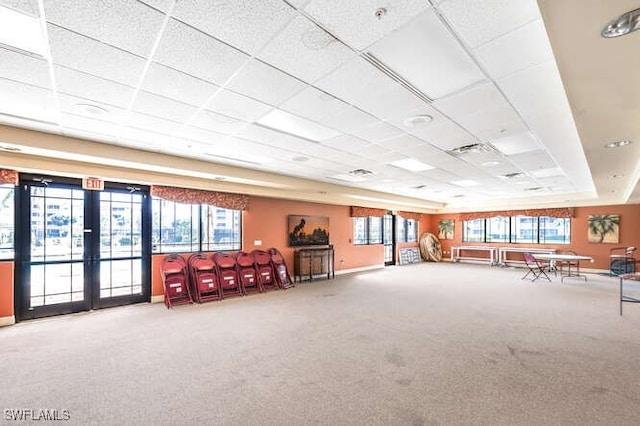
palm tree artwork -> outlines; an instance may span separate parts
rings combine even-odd
[[[620,215],[611,215],[589,215],[588,220],[588,242],[597,243],[619,243],[619,233]]]
[[[454,240],[454,219],[440,219],[439,222],[438,234],[438,238],[442,240]]]

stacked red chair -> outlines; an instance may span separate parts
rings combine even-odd
[[[168,309],[175,305],[188,304],[193,302],[189,287],[189,277],[187,263],[180,255],[170,255],[163,260],[161,267],[161,273],[164,290],[164,302]]]
[[[235,258],[238,276],[243,289],[244,294],[255,293],[264,291],[258,278],[256,268],[255,269],[254,256],[250,253],[242,251],[236,253]]]
[[[239,280],[236,266],[236,262],[233,256],[220,252],[216,252],[212,257],[213,262],[216,264],[217,275],[221,290],[221,294],[223,298],[229,296],[238,295],[242,295],[244,294],[241,282]]]
[[[279,287],[285,289],[289,288],[294,286],[294,283],[289,274],[284,258],[278,249],[272,248],[268,250],[273,271],[275,272],[275,277]]]
[[[214,261],[203,253],[194,253],[189,258],[188,262],[190,274],[192,294],[194,299],[197,303],[201,303],[212,300],[218,300],[222,298],[222,293]]]
[[[255,250],[251,252],[254,257],[255,264],[260,284],[265,291],[270,290],[275,290],[279,288],[278,282],[271,262],[271,257],[268,252],[261,250]]]

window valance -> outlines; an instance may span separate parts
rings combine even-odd
[[[483,212],[460,213],[460,219],[464,221],[477,219],[488,218],[499,216],[503,216],[507,217],[512,216],[520,216],[543,217],[541,216],[560,218],[573,218],[575,214],[575,210],[572,206],[567,208],[529,209],[501,211]]]
[[[351,206],[351,217],[382,217],[387,214],[387,210],[383,209],[354,206]]]
[[[2,169],[0,169],[0,184],[12,184],[17,186],[18,184],[18,172],[14,170]]]
[[[249,195],[192,189],[153,185],[150,190],[151,196],[162,198],[166,200],[183,203],[192,204],[204,204],[213,205],[222,208],[234,210],[249,210]]]
[[[398,211],[397,214],[405,219],[411,219],[416,221],[420,221],[424,215],[421,213],[408,212],[402,211]]]

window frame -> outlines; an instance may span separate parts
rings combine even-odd
[[[383,244],[382,228],[383,224],[382,217],[366,216],[368,217],[353,217],[353,245],[370,245]],[[377,237],[371,235],[376,235],[376,231],[372,231],[372,228],[377,228]],[[361,235],[357,232],[361,230]]]
[[[503,216],[509,220],[507,225],[508,233],[508,238],[495,238],[491,237],[491,226],[488,225],[495,217],[473,219],[467,221],[463,221],[463,227],[462,243],[468,243],[476,242],[485,243],[533,244],[544,244],[567,245],[571,245],[571,231],[572,223],[571,218],[563,218],[544,216],[528,216],[516,215],[514,216]],[[551,242],[548,237],[543,235],[542,229],[549,229],[549,227],[541,227],[542,224],[546,224],[555,221],[563,221],[556,225],[563,228],[562,238],[556,238]],[[520,236],[522,230],[526,230],[525,227],[520,226],[519,223],[527,220],[531,222],[530,232],[531,238],[526,238]],[[473,222],[481,225],[476,227],[481,230],[479,238],[469,239],[469,231],[472,227]]]
[[[7,225],[6,227],[0,225],[0,240],[0,261],[7,260],[11,260],[15,259],[16,238],[16,197],[17,195],[16,186],[12,184],[0,184],[0,201],[4,201],[4,197],[8,195],[9,204],[5,210],[0,203],[0,217],[8,218]],[[6,236],[7,240],[5,247],[2,242],[4,239],[4,233],[5,227],[7,231]]]

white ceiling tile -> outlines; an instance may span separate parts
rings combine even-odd
[[[111,122],[80,115],[67,113],[61,113],[61,126],[65,129],[76,129],[106,136],[114,139],[117,137],[119,128],[118,124]]]
[[[331,147],[337,149],[350,152],[358,152],[373,145],[368,142],[354,136],[350,135],[341,135],[336,137],[326,140],[322,142],[323,145]]]
[[[531,151],[535,151],[541,149],[540,145],[530,132],[512,135],[491,141],[491,144],[507,156],[518,154]]]
[[[355,57],[333,72],[315,83],[315,86],[347,102],[357,106],[363,104],[370,105],[379,102],[379,93],[388,92],[397,88],[397,84],[387,76],[360,57]]]
[[[376,58],[400,75],[432,99],[436,99],[477,83],[485,79],[483,73],[437,16],[433,10],[428,10],[406,25],[382,39],[368,49]]]
[[[349,105],[347,105],[340,109],[329,109],[326,115],[318,117],[318,122],[327,126],[338,130],[345,133],[352,133],[373,125],[379,120],[369,114]]]
[[[539,9],[535,0],[521,0],[517,1],[505,0],[448,0],[437,6],[445,18],[468,45],[475,48],[500,36],[524,25],[540,17]]]
[[[228,116],[205,110],[201,110],[190,122],[191,125],[218,132],[224,134],[231,134],[237,131],[246,125],[246,122]]]
[[[183,122],[187,120],[196,113],[197,109],[195,107],[144,91],[140,91],[137,96],[132,109],[135,111],[178,122]]]
[[[518,122],[520,118],[516,112],[509,105],[491,109],[480,110],[473,114],[457,118],[456,122],[470,133],[477,136],[482,133],[492,130],[494,134],[499,134],[500,130],[506,128],[508,123]]]
[[[181,125],[180,123],[132,111],[128,113],[123,122],[124,125],[141,129],[169,135],[177,132]]]
[[[169,12],[176,0],[139,0],[146,4],[159,10],[166,13]]]
[[[93,119],[116,123],[120,123],[126,118],[125,109],[117,107],[93,100],[89,101],[83,98],[75,96],[59,93],[58,98],[60,106],[60,111],[63,112],[86,117]]]
[[[54,66],[54,73],[56,81],[56,87],[59,92],[106,104],[125,108],[129,105],[133,98],[135,91],[132,87],[127,86],[74,70],[60,66]]]
[[[192,75],[220,85],[226,82],[248,59],[247,55],[191,27],[172,19],[168,23],[153,60]]]
[[[306,86],[304,83],[268,65],[256,60],[252,60],[231,80],[227,87],[235,91],[272,105],[277,105],[303,90]]]
[[[356,105],[362,109],[382,119],[387,120],[404,119],[410,117],[414,111],[428,108],[428,105],[423,101],[398,84],[395,84],[390,90],[384,91],[372,91],[372,97],[371,95],[357,101]]]
[[[173,11],[174,17],[218,39],[250,54],[256,54],[263,45],[295,15],[295,10],[280,0],[242,1],[207,0],[180,0],[176,5]]]
[[[338,136],[340,132],[299,116],[287,112],[279,109],[274,109],[257,121],[258,124],[279,131],[318,142]]]
[[[2,102],[0,102],[0,113],[13,115],[30,119],[34,119],[52,122],[57,122],[57,110],[53,94],[51,90],[16,82],[14,81],[0,78],[0,92],[2,95]]]
[[[152,63],[149,68],[146,74],[143,82],[142,89],[156,94],[183,102],[191,105],[200,106],[206,102],[219,88],[219,86],[197,78],[157,63]]]
[[[502,106],[508,106],[508,102],[493,83],[486,83],[474,87],[453,95],[434,101],[433,106],[438,110],[455,120],[455,119],[478,112],[479,110],[496,108]]]
[[[369,142],[373,142],[377,143],[383,140],[402,134],[403,132],[399,129],[384,122],[380,121],[372,126],[365,128],[354,133],[354,135]]]
[[[65,136],[81,139],[89,141],[93,141],[118,145],[119,143],[115,137],[107,134],[99,133],[92,132],[70,127],[64,127],[60,133]]]
[[[332,36],[303,16],[297,16],[285,29],[276,36],[258,56],[262,60],[304,81],[311,83],[335,69],[354,55],[353,51],[337,40]]]
[[[269,105],[229,90],[220,90],[205,107],[206,109],[245,121],[254,121],[260,118],[270,111],[273,107]]]
[[[415,129],[423,127],[436,126],[447,120],[445,116],[437,110],[431,106],[423,103],[419,108],[415,109],[403,108],[398,108],[395,113],[391,112],[385,119],[386,122],[393,125],[398,128],[408,132]]]
[[[81,71],[130,86],[136,87],[141,74],[145,65],[145,61],[139,57],[99,42],[52,25],[48,27],[53,63]]]
[[[497,79],[522,69],[548,61],[553,60],[553,54],[542,19],[532,22],[482,46],[474,52],[491,77]]]
[[[121,134],[120,143],[125,146],[155,151],[165,150],[172,151],[172,155],[181,155],[180,149],[177,149],[178,146],[177,141],[174,137],[151,131],[134,128],[125,128]]]
[[[0,5],[2,5],[23,13],[25,13],[36,17],[40,17],[38,5],[38,0],[0,0]]]
[[[542,150],[537,150],[524,153],[509,155],[507,159],[525,171],[531,171],[554,168],[558,166],[557,165],[547,152]]]
[[[458,125],[451,121],[444,121],[443,123],[431,126],[421,126],[407,131],[411,134],[443,150],[449,150],[454,148],[479,142],[476,138],[467,132]]]
[[[429,7],[429,2],[418,0],[408,0],[400,2],[386,3],[374,0],[347,0],[336,2],[332,0],[313,0],[304,10],[333,34],[350,46],[361,51],[371,44],[405,24]],[[383,7],[386,13],[379,19],[376,15],[376,11]]]
[[[149,55],[162,25],[164,18],[163,14],[137,1],[119,0],[85,0],[81,1],[73,0],[44,0],[44,8],[47,21],[99,41],[145,57]]]
[[[202,129],[198,127],[192,126],[182,126],[179,131],[179,136],[183,138],[199,142],[207,145],[218,144],[224,144],[227,137],[226,135],[216,132]]]
[[[426,145],[423,141],[415,137],[408,134],[401,134],[401,135],[388,139],[378,142],[378,144],[385,147],[396,151],[403,152],[407,149],[412,148],[418,147],[422,145]]]
[[[7,49],[0,48],[0,77],[45,88],[51,88],[49,73],[47,61],[27,55],[24,55]]]

